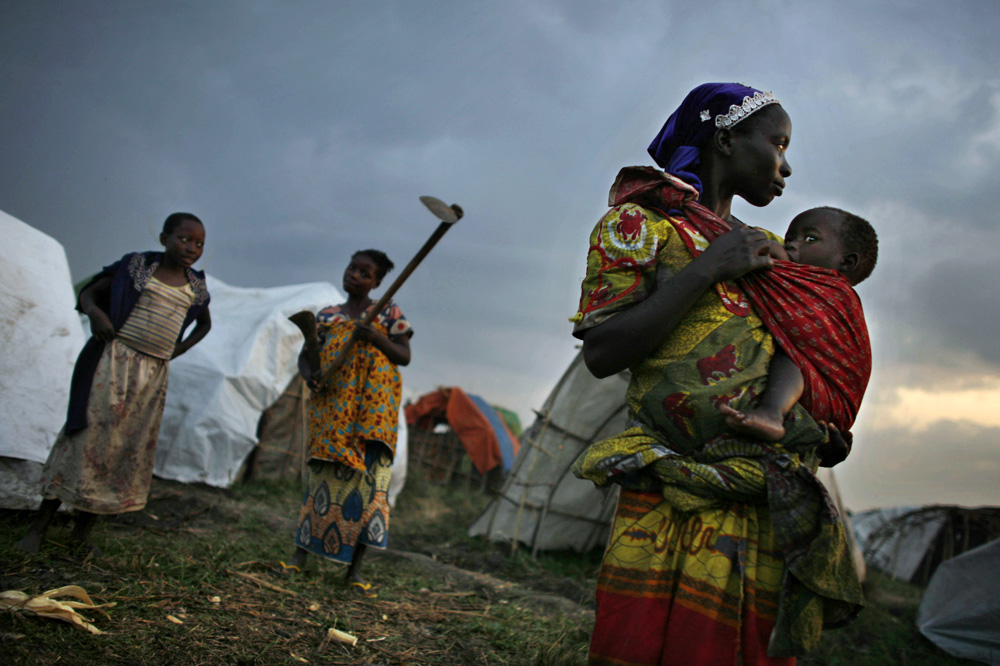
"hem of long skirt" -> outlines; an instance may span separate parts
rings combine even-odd
[[[145,499],[141,504],[132,504],[124,506],[101,501],[96,503],[59,486],[45,490],[43,494],[43,499],[57,499],[67,507],[75,510],[100,515],[112,515],[140,511],[144,509],[146,505]]]
[[[303,544],[296,538],[294,541],[295,546],[304,550],[311,554],[332,562],[343,565],[350,565],[353,560],[353,554],[356,547],[351,547],[351,558],[345,560],[341,555],[332,555],[328,553],[315,550],[311,548],[307,545]],[[386,550],[388,546],[387,542],[380,545],[376,545],[359,540],[358,543],[366,546],[366,548],[372,548],[382,550]]]

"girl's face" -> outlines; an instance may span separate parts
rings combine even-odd
[[[791,169],[785,157],[791,134],[791,122],[789,116],[779,105],[773,104],[761,110],[745,121],[749,126],[732,132],[731,156],[729,177],[735,193],[754,206],[766,206],[777,196],[781,196],[785,185],[785,179],[791,175]]]
[[[345,271],[343,279],[343,288],[349,295],[359,297],[366,297],[371,290],[379,285],[380,281],[377,264],[369,257],[363,254],[353,256]]]
[[[160,240],[165,249],[165,261],[188,269],[201,257],[205,241],[205,231],[202,224],[194,220],[184,219],[173,231],[168,234],[161,233]]]

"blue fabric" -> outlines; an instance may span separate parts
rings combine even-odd
[[[506,426],[497,412],[481,397],[473,394],[467,394],[479,410],[484,415],[497,436],[504,472],[510,471],[514,461],[513,443],[511,440]]]
[[[118,261],[103,268],[101,272],[91,278],[80,291],[81,293],[103,277],[111,275],[112,279],[109,300],[97,304],[108,315],[116,332],[124,324],[136,303],[144,285],[136,282],[129,268],[141,268],[144,275],[150,276],[164,256],[162,252],[128,253]],[[92,336],[81,351],[75,366],[71,382],[70,397],[64,430],[68,434],[87,427],[86,412],[93,378],[106,344]],[[185,329],[207,308],[210,300],[206,292],[203,302],[193,305],[188,311],[178,341],[183,338]],[[203,285],[206,275],[201,271],[187,269],[189,281],[196,277]],[[82,313],[82,309],[78,299],[76,309]]]
[[[760,91],[737,83],[707,83],[694,88],[668,119],[648,148],[649,153],[657,164],[667,172],[694,186],[700,193],[703,185],[693,171],[700,163],[700,150],[716,132],[715,116],[727,113],[733,104],[740,105],[746,96],[751,96]],[[703,120],[701,116],[704,110],[708,110],[708,120]]]

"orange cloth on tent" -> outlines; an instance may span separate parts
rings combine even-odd
[[[489,422],[472,400],[459,387],[450,387],[426,394],[416,402],[405,408],[407,424],[429,430],[433,427],[432,417],[444,417],[459,438],[479,473],[484,475],[494,468],[502,464],[502,459],[497,436]],[[504,424],[512,443],[515,458],[519,448],[519,441]]]

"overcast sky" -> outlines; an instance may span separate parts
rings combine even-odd
[[[691,87],[706,81],[738,81],[775,92],[794,121],[786,195],[762,210],[737,201],[733,210],[742,220],[783,233],[794,213],[820,204],[843,207],[871,219],[880,234],[880,260],[873,277],[859,287],[874,340],[875,371],[856,429],[856,450],[836,473],[849,508],[925,503],[1000,504],[1000,268],[998,264],[1000,173],[1000,6],[995,2],[699,2],[682,2],[476,1],[35,2],[2,0],[0,4],[0,209],[55,237],[65,246],[75,281],[131,250],[155,249],[158,229],[169,212],[191,210],[206,222],[208,241],[201,268],[235,286],[272,286],[324,280],[337,284],[352,251],[377,246],[403,267],[438,223],[417,201],[424,193],[463,205],[466,213],[396,296],[416,331],[403,382],[416,394],[454,383],[518,412],[526,426],[576,351],[568,318],[576,310],[590,229],[606,208],[607,192],[620,166],[651,163],[644,148]]]

